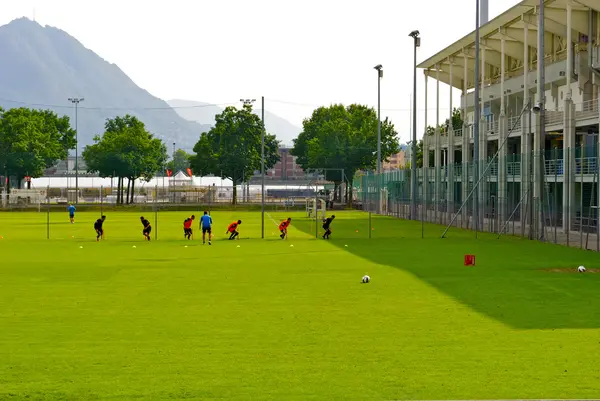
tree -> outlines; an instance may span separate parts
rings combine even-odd
[[[240,109],[229,106],[215,118],[215,126],[208,131],[201,134],[200,138],[194,147],[194,154],[191,159],[192,170],[199,174],[211,174],[226,179],[231,179],[233,183],[233,205],[237,200],[237,191],[236,186],[248,180],[261,166],[261,138],[265,129],[263,123],[257,115],[253,114],[251,105],[247,104]],[[272,168],[279,159],[278,150],[278,143],[274,135],[265,134],[265,169]]]
[[[454,108],[452,114],[452,126],[454,130],[463,130],[463,122],[461,110],[457,108]],[[417,167],[423,167],[423,141],[422,139],[418,142],[417,149]],[[435,135],[435,127],[431,126],[427,126],[425,132],[426,135],[431,136]],[[440,127],[444,132],[448,132],[448,129],[450,120],[448,117]]]
[[[68,150],[75,148],[75,132],[70,126],[69,116],[60,117],[52,111],[23,108],[15,108],[5,111],[0,108],[0,167],[6,177],[15,176],[20,187],[24,176],[37,177],[42,176],[45,169],[55,164],[58,160],[65,159],[68,155]]]
[[[183,150],[179,149],[174,153],[174,158],[167,163],[166,168],[169,169],[175,173],[179,171],[184,171],[191,166],[190,161],[192,156]]]
[[[423,139],[417,141],[416,152],[416,158],[417,168],[419,168],[423,167]],[[409,160],[406,164],[406,168],[410,168],[411,164]],[[413,146],[410,143],[409,146]]]
[[[354,104],[347,106],[338,104],[327,107],[321,107],[313,111],[312,117],[303,120],[303,130],[294,141],[294,146],[290,153],[297,157],[297,162],[304,170],[313,169],[325,169],[325,175],[326,179],[335,183],[336,193],[339,186],[345,179],[351,183],[357,170],[370,169],[375,169],[377,164],[377,134],[378,120],[375,110],[366,106]],[[399,146],[396,138],[397,134],[392,123],[386,118],[381,125],[381,153],[383,161],[399,151]],[[346,199],[350,203],[352,198],[346,193]],[[341,177],[342,168],[346,177]]]
[[[88,167],[88,171],[98,173],[103,177],[118,177],[117,192],[117,203],[134,203],[134,184],[136,179],[142,178],[148,181],[158,172],[163,170],[167,159],[167,149],[163,142],[147,131],[143,123],[134,116],[126,115],[107,120],[105,124],[105,131],[102,136],[96,135],[94,139],[94,145],[86,146],[83,152],[83,157]],[[123,200],[124,178],[128,178],[127,191]]]
[[[463,124],[462,113],[460,109],[456,108],[454,108],[452,114],[452,126],[454,130],[462,130],[463,128]],[[444,123],[443,125],[446,131],[448,130],[449,123],[449,119],[447,118]]]

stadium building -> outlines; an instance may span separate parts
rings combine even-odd
[[[425,123],[436,127],[434,135],[424,135],[424,164],[426,188],[423,193],[433,221],[444,222],[466,201],[473,187],[472,165],[474,146],[474,86],[478,84],[480,103],[479,145],[480,175],[486,170],[478,189],[480,228],[514,219],[522,223],[531,216],[537,216],[549,226],[558,227],[565,231],[582,229],[580,225],[596,227],[599,186],[597,165],[599,133],[598,87],[600,83],[600,0],[545,0],[543,37],[545,83],[544,96],[540,98],[537,88],[539,73],[537,56],[538,38],[539,0],[525,0],[480,27],[480,75],[475,83],[475,31],[469,34],[419,64],[425,75],[425,85],[436,85],[435,116],[425,114]],[[462,127],[445,127],[441,123],[452,116],[440,114],[440,101],[445,110],[453,105],[452,89],[448,99],[439,99],[440,82],[461,91]],[[458,216],[459,220],[471,220],[470,200]],[[540,129],[540,115],[544,115],[545,130]],[[425,93],[425,110],[432,104]],[[542,114],[537,105],[545,106]]]

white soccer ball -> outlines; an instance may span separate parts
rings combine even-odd
[[[578,272],[582,273],[586,271],[586,268],[583,266],[579,266],[578,268]]]
[[[370,276],[366,275],[362,277],[362,283],[369,283],[370,281]]]

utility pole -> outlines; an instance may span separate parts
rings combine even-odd
[[[75,164],[76,196],[75,203],[78,204],[79,193],[78,178],[78,151],[79,147],[78,138],[78,104],[84,101],[84,98],[68,98],[68,100],[75,105],[75,127],[76,139],[75,156],[76,156],[75,160]]]

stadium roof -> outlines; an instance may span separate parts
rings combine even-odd
[[[529,47],[537,48],[537,33],[538,17],[537,13],[539,0],[524,0],[487,23],[480,27],[481,44],[486,50],[486,63],[499,69],[501,58],[501,37],[505,34],[505,55],[514,60],[524,61],[524,26],[527,22],[529,27],[527,39]],[[426,75],[436,78],[437,74],[436,64],[440,69],[440,81],[460,89],[463,88],[464,67],[468,69],[468,89],[473,88],[474,70],[474,60],[475,30],[456,42],[419,64],[418,68],[425,69]],[[546,0],[544,9],[545,19],[544,26],[545,32],[563,38],[566,42],[567,32],[567,2],[571,1],[572,7],[571,30],[573,43],[580,43],[580,35],[588,35],[588,21],[590,8],[600,12],[600,0]],[[545,49],[552,49],[552,35],[545,35],[546,44]],[[450,83],[449,66],[449,59],[453,61],[453,79]],[[464,58],[465,53],[468,57],[466,67]]]

